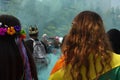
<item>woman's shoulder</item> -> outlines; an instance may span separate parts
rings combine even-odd
[[[99,80],[120,80],[120,55],[113,52],[111,52],[112,57],[111,64],[112,69],[109,70],[100,76]]]
[[[120,80],[120,66],[119,66],[117,67],[116,67],[107,72],[100,76],[99,80]]]
[[[112,58],[111,62],[112,68],[119,66],[120,66],[120,55],[113,52],[112,53]]]

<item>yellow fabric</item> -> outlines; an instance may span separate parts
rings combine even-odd
[[[64,76],[63,78],[64,74],[64,70],[65,72],[64,67],[58,67],[60,68],[56,68],[58,69],[56,70],[52,73],[51,74],[48,80],[64,80]],[[113,56],[111,63],[112,68],[114,68],[118,66],[120,66],[120,55],[113,53],[112,52]],[[90,64],[91,62],[90,69],[90,80],[93,80],[96,76],[94,68],[92,61],[92,56],[90,56]],[[81,73],[82,71],[83,80],[86,80],[85,73],[86,71],[84,70],[86,70],[84,66],[83,65],[82,69]],[[98,66],[100,65],[99,60],[101,59],[98,59],[97,62],[97,71],[100,71],[101,67],[102,66]],[[109,68],[105,68],[107,69],[103,72],[103,74],[108,71],[109,71]],[[71,80],[70,77],[67,77],[67,80]],[[59,60],[56,65],[59,66]],[[70,66],[69,64],[68,69]],[[53,69],[55,69],[54,67]],[[64,66],[64,65],[63,64],[63,66]]]
[[[52,74],[63,67],[64,63],[64,56],[61,56],[63,57],[59,57],[61,58],[57,61],[50,74]]]

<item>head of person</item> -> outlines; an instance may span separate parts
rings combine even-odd
[[[43,34],[42,37],[42,39],[43,41],[48,39],[48,35],[47,34]]]
[[[32,58],[32,57],[28,51],[26,46],[24,44],[24,40],[23,40],[26,36],[25,32],[26,31],[22,30],[21,24],[18,18],[12,15],[2,14],[4,15],[0,15],[0,64],[1,62],[0,67],[0,80],[20,80],[18,79],[22,80],[26,78],[27,78],[29,77],[25,77],[26,73],[31,75],[31,78],[35,78],[35,80],[37,80],[36,72],[35,69],[34,62]],[[30,65],[26,67],[25,64],[30,64]],[[29,71],[25,71],[27,70],[29,69]],[[24,58],[23,56],[24,53]]]
[[[0,37],[5,38],[14,38],[21,35],[21,25],[19,20],[15,17],[11,15],[1,15],[0,18]]]
[[[0,76],[1,74],[0,80],[13,80],[20,79],[23,74],[23,63],[22,58],[19,51],[18,47],[16,43],[16,38],[21,36],[21,26],[20,22],[15,16],[9,15],[0,15],[0,64],[1,62],[0,67]]]
[[[37,39],[38,38],[38,34],[39,32],[37,26],[34,27],[30,26],[29,29],[29,35],[32,39],[33,38]]]
[[[109,42],[107,36],[105,32],[103,21],[99,14],[95,13],[97,12],[87,11],[82,11],[84,12],[80,12],[74,19],[72,23],[72,26],[69,32],[66,37],[63,45],[62,46],[62,52],[65,56],[65,64],[67,68],[68,64],[71,64],[72,68],[70,68],[70,73],[72,77],[73,80],[83,80],[82,72],[81,71],[83,66],[84,66],[86,70],[85,75],[87,80],[89,80],[90,76],[88,75],[90,75],[89,70],[90,72],[90,63],[89,58],[92,54],[93,58],[92,63],[94,63],[94,67],[96,68],[96,60],[98,57],[102,57],[101,60],[101,64],[102,68],[100,72],[98,72],[95,70],[96,71],[96,75],[100,75],[98,74],[101,73],[105,67],[106,66],[102,64],[104,63],[109,65],[111,55],[106,51],[112,50],[111,49],[111,45],[110,47]],[[74,75],[75,74],[77,75]]]
[[[120,54],[120,31],[117,29],[110,29],[107,33],[108,36],[112,46],[114,52],[118,54]]]

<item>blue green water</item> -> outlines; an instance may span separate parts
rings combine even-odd
[[[39,80],[48,80],[48,78],[53,67],[57,60],[59,59],[60,55],[60,50],[56,50],[58,51],[55,53],[51,53],[47,55],[47,57],[49,61],[47,66],[42,66],[38,72],[38,76]]]

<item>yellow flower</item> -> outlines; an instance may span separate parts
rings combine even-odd
[[[7,32],[9,35],[12,35],[16,33],[15,29],[13,28],[15,27],[8,27]]]

